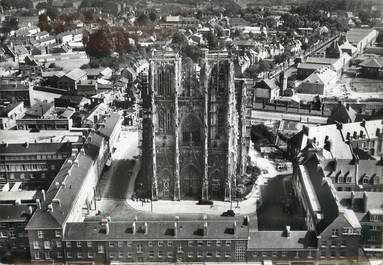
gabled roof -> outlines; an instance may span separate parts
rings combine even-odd
[[[87,73],[83,70],[78,68],[76,69],[75,69],[67,73],[65,76],[66,77],[76,81],[81,78],[85,76],[86,74]]]
[[[383,68],[383,58],[379,57],[380,58],[371,58],[364,61],[360,64],[358,64],[362,67],[371,68]]]
[[[356,121],[357,113],[355,110],[348,105],[341,104],[337,104],[339,105],[332,111],[331,115],[328,120],[328,123],[333,123],[338,122],[345,123],[354,122]]]

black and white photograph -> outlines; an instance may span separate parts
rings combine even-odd
[[[0,265],[315,265],[383,265],[383,0],[0,0]]]

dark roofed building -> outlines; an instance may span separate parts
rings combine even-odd
[[[363,77],[369,78],[378,79],[383,77],[383,58],[381,57],[377,57],[379,58],[371,58],[367,59],[360,64],[359,65],[361,68],[361,70]]]
[[[8,182],[13,183],[18,182],[22,182],[24,187],[35,188],[47,188],[56,175],[64,161],[72,152],[72,145],[69,143],[36,143],[12,144],[4,143],[0,144],[0,183],[4,183]]]
[[[337,107],[332,111],[331,115],[328,119],[327,123],[330,124],[334,124],[338,122],[343,123],[351,123],[357,121],[357,113],[349,104],[345,104],[339,103]]]

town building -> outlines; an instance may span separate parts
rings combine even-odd
[[[17,103],[12,103],[6,106],[3,107],[2,108],[0,104],[0,129],[3,130],[8,130],[14,128],[16,125],[16,120],[20,118],[24,115],[25,111],[23,102],[15,102]]]
[[[364,50],[368,47],[369,47],[375,42],[378,35],[379,34],[377,30],[370,28],[352,28],[347,32],[346,37],[346,38],[349,43],[357,48],[359,54],[363,53]]]
[[[336,72],[332,70],[327,67],[323,67],[318,70],[317,70],[308,77],[302,81],[302,83],[298,86],[297,91],[299,93],[305,94],[309,94],[326,95],[328,91],[334,87],[338,79]]]
[[[370,58],[365,60],[361,63],[359,65],[361,68],[361,73],[364,78],[380,79],[383,78],[383,59],[382,57],[379,57],[375,58]]]
[[[30,107],[33,103],[32,104],[33,94],[33,87],[31,83],[25,80],[18,80],[16,77],[14,80],[10,79],[7,79],[3,77],[0,81],[0,98],[4,100],[8,100],[11,103],[19,102],[23,101],[25,107]]]
[[[31,189],[36,187],[45,188],[49,185],[59,170],[62,164],[72,151],[72,146],[70,142],[62,143],[31,143],[27,142],[22,144],[18,143],[8,144],[10,143],[3,142],[0,146],[0,158],[1,162],[0,167],[0,183],[4,184],[8,182],[12,183],[21,182],[26,187]]]

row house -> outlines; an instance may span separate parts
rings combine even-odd
[[[5,257],[9,256],[16,257],[17,261],[24,262],[30,260],[29,253],[29,246],[28,237],[25,228],[30,218],[37,207],[42,196],[42,192],[20,190],[21,183],[8,183],[0,185],[0,256]]]
[[[49,186],[49,185],[59,170],[66,158],[71,154],[72,148],[71,143],[29,143],[27,142],[23,144],[14,144],[2,143],[0,146],[0,183],[4,183],[9,182],[13,183],[17,182],[21,182],[26,186],[43,188]]]
[[[7,107],[2,107],[2,109],[0,105],[0,129],[3,130],[7,130],[12,128],[16,126],[16,120],[20,118],[24,115],[25,111],[23,102],[15,102],[17,103],[12,103],[6,106]]]

